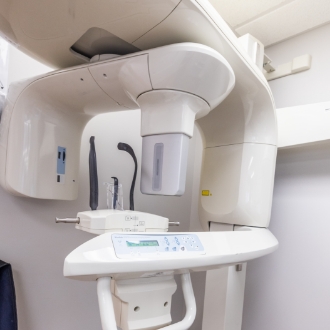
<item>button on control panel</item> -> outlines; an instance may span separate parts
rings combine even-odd
[[[152,235],[112,234],[112,241],[117,258],[145,258],[156,259],[160,257],[173,257],[182,255],[183,253],[191,255],[198,255],[205,254],[205,250],[197,234],[174,234]]]

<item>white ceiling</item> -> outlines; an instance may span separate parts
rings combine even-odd
[[[236,31],[238,35],[243,35],[249,33],[258,39],[266,46],[274,44],[299,34],[330,22],[330,0],[209,0],[231,27]]]

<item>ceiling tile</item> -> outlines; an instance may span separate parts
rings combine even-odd
[[[238,27],[267,13],[291,2],[296,0],[209,0],[210,2],[220,14],[226,22],[234,28]]]
[[[249,33],[261,41],[266,46],[279,42],[312,29],[316,27],[330,22],[330,0],[295,0],[264,15],[237,28],[236,31],[239,35],[243,35]]]

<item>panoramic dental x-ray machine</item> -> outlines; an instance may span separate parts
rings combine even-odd
[[[103,3],[85,2],[69,10],[60,2],[31,0],[27,2],[11,0],[6,7],[0,7],[0,32],[9,41],[31,56],[61,70],[10,85],[0,127],[0,182],[3,188],[13,195],[47,199],[70,200],[77,198],[79,181],[79,157],[82,132],[87,122],[97,114],[117,111],[141,109],[142,158],[141,163],[141,190],[143,194],[180,196],[184,193],[187,165],[188,145],[196,123],[202,135],[204,148],[200,187],[199,216],[204,232],[168,232],[169,220],[160,216],[134,211],[100,210],[78,212],[76,220],[76,228],[98,235],[70,253],[64,261],[64,276],[77,280],[96,281],[103,330],[189,329],[195,320],[196,305],[189,273],[208,270],[204,306],[203,330],[237,330],[241,328],[246,261],[271,253],[277,248],[278,242],[267,228],[269,224],[277,146],[276,122],[273,99],[266,79],[214,7],[208,0],[141,0],[127,2],[113,0]],[[187,313],[182,321],[171,325],[171,298],[176,289],[175,274],[180,274]],[[225,304],[218,303],[221,295]]]

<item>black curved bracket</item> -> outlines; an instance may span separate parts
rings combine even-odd
[[[136,157],[134,152],[131,146],[125,143],[120,142],[117,147],[118,147],[119,150],[122,150],[127,152],[131,155],[133,159],[135,164],[135,168],[132,182],[130,192],[130,210],[134,210],[134,195],[135,183],[137,174],[137,170],[138,166]]]

